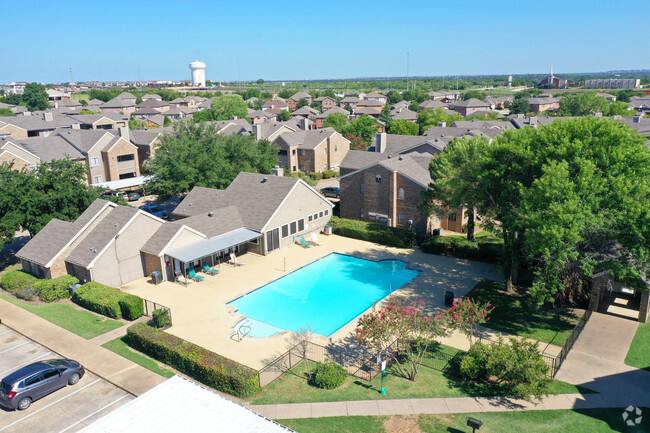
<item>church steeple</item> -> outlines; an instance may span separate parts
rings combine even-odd
[[[550,77],[552,78],[554,77],[553,72],[553,65],[551,65],[550,70]]]

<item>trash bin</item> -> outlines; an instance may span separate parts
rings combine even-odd
[[[161,274],[159,271],[155,271],[153,272],[152,273],[152,278],[153,284],[155,284],[156,285],[161,283]]]
[[[454,300],[454,292],[452,291],[446,291],[445,294],[445,305],[449,307],[453,306]]]
[[[330,225],[326,225],[323,231],[325,235],[331,235],[332,233],[332,227]]]
[[[69,291],[71,296],[74,296],[75,291],[83,285],[81,284],[75,284],[69,287]]]
[[[437,228],[433,230],[433,235],[436,236],[442,236],[444,232],[443,228]]]

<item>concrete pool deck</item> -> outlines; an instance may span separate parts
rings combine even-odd
[[[422,253],[419,249],[398,249],[335,235],[319,235],[320,246],[308,248],[295,245],[264,256],[248,253],[238,259],[247,265],[236,267],[221,263],[219,275],[206,277],[202,282],[190,282],[187,287],[177,283],[166,282],[156,285],[149,283],[150,278],[142,278],[120,287],[125,291],[166,306],[172,309],[173,326],[166,331],[255,369],[259,369],[285,352],[292,346],[290,333],[286,332],[269,338],[245,338],[239,342],[230,338],[233,327],[241,317],[226,304],[237,298],[333,252],[350,255],[370,260],[398,259],[407,263],[408,267],[422,272],[394,294],[424,300],[430,308],[444,308],[444,293],[448,290],[453,291],[456,297],[461,297],[483,278],[503,280],[495,265]],[[327,339],[318,335],[312,342],[324,345],[330,343],[346,345],[356,325],[356,318]]]

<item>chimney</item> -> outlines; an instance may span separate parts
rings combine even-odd
[[[54,104],[54,108],[58,108],[58,102],[55,102]]]
[[[377,133],[376,136],[375,152],[381,153],[385,152],[386,147],[387,135],[386,133]]]
[[[640,123],[641,121],[641,116],[634,116],[633,119],[633,123]]]
[[[524,118],[525,116],[525,115],[521,113],[517,113],[519,114],[516,114],[516,118]]]
[[[258,124],[257,125],[253,125],[253,130],[255,137],[256,141],[258,141],[262,139],[262,125]]]
[[[43,112],[43,117],[44,121],[52,121],[53,119],[53,114],[50,112],[45,112],[44,114]]]
[[[597,118],[602,118],[603,116],[602,112],[597,112],[593,114],[595,115],[594,116]]]
[[[76,123],[75,123],[71,125],[71,128],[74,130],[80,130],[80,124]]]
[[[232,117],[231,115],[231,120],[237,120],[238,118],[238,117],[233,115]]]
[[[438,122],[437,126],[440,127],[444,127],[442,128],[446,127],[446,122],[444,121],[440,121],[442,122]]]
[[[529,125],[532,127],[536,127],[538,123],[538,121],[537,117],[531,117],[529,120]]]
[[[303,130],[310,130],[311,128],[312,121],[306,118],[301,118],[300,121],[300,128]]]
[[[613,120],[621,120],[622,118],[622,116],[620,115],[614,115],[613,118]]]
[[[283,168],[281,168],[281,167],[277,165],[271,169],[271,174],[275,176],[282,177],[283,177]]]
[[[129,128],[127,127],[121,127],[117,130],[119,131],[119,136],[123,138],[128,141],[130,141],[130,137]]]

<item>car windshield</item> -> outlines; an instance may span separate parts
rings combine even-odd
[[[42,363],[55,367],[67,367],[68,365],[67,363],[62,360],[45,360],[47,361],[42,361]]]
[[[150,211],[153,212],[160,212],[164,211],[159,207],[157,207],[153,206],[155,207],[150,207]]]
[[[0,382],[0,390],[1,390],[3,394],[7,395],[11,391],[12,385],[4,382]]]

